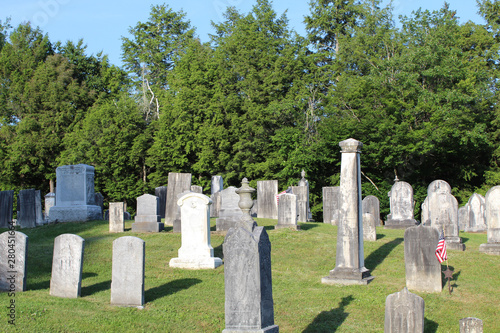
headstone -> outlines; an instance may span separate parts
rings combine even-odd
[[[429,211],[430,225],[440,230],[444,230],[444,232],[447,248],[448,249],[464,251],[465,250],[465,246],[459,236],[458,211],[458,203],[455,197],[449,192],[441,191],[443,192],[434,192],[428,197],[429,201]]]
[[[374,216],[370,213],[363,213],[363,240],[368,241],[376,241],[376,221]]]
[[[328,224],[337,225],[339,216],[338,217],[339,209],[339,193],[340,187],[336,186],[334,187],[323,187],[322,191],[323,193],[323,222]]]
[[[485,200],[485,215],[487,227],[487,243],[479,245],[479,251],[484,253],[491,254],[500,255],[500,186],[494,186],[486,193]]]
[[[296,195],[297,200],[297,204],[298,222],[307,222],[308,220],[308,188],[305,186],[291,186],[292,192],[292,194]]]
[[[223,180],[222,176],[218,175],[211,177],[211,194],[213,194],[221,191],[224,189],[223,186]]]
[[[305,177],[306,174],[304,170],[302,170],[301,175],[301,179],[298,184],[298,186],[306,187],[306,191],[305,202],[304,204],[305,208],[301,208],[302,205],[303,204],[299,204],[299,218],[299,222],[307,222],[308,220],[312,220],[312,214],[310,209],[309,198],[309,183],[307,179]],[[306,216],[304,221],[302,221],[300,217],[302,215]],[[302,209],[306,210],[305,211],[305,213],[301,213],[300,210]],[[299,202],[303,200],[302,198],[298,198]]]
[[[211,195],[212,204],[210,207],[210,217],[219,217],[219,213],[221,208],[221,201],[222,203],[221,196],[221,192],[216,192]]]
[[[257,181],[257,191],[258,213],[258,218],[262,218],[277,219],[277,205],[276,196],[278,193],[278,180],[268,180],[266,181]]]
[[[178,251],[178,257],[170,259],[169,266],[172,267],[191,269],[213,269],[223,264],[219,257],[214,257],[214,251],[211,245],[210,236],[210,219],[209,215],[211,200],[206,196],[199,193],[190,192],[185,194],[178,200],[178,204],[181,208],[181,220],[182,218],[181,228],[182,242],[181,247]]]
[[[102,212],[104,211],[104,198],[102,194],[100,193],[95,193],[95,204],[100,207],[101,207],[101,212]],[[101,221],[103,217],[102,213],[101,214],[101,219],[100,217]]]
[[[219,213],[219,218],[216,219],[216,231],[228,231],[230,228],[235,226],[235,222],[241,218],[242,214],[241,210],[238,205],[239,197],[234,186],[231,186],[220,192],[221,198],[221,207]]]
[[[414,226],[418,223],[414,218],[414,209],[413,190],[410,184],[403,181],[399,181],[396,177],[396,181],[388,194],[390,198],[390,218],[389,215],[384,226],[384,227],[390,229],[403,229],[409,227]]]
[[[435,180],[428,185],[427,192],[427,196],[424,201],[421,207],[421,223],[426,226],[431,225],[430,216],[429,204],[429,200],[430,196],[434,193],[446,193],[451,194],[451,187],[446,181],[440,180]]]
[[[364,266],[363,226],[362,215],[361,184],[360,155],[362,143],[354,139],[348,139],[339,143],[342,150],[341,163],[340,189],[339,204],[339,221],[337,235],[336,266],[330,272],[329,276],[322,278],[322,283],[329,284],[339,284],[346,285],[355,284],[366,285],[374,278]]]
[[[37,227],[39,225],[43,225],[45,221],[43,214],[41,198],[41,191],[39,190],[35,190],[35,209],[36,223]]]
[[[159,198],[155,196],[149,194],[145,194],[137,198],[137,207],[135,219],[135,223],[132,224],[132,232],[159,232],[164,229],[164,225],[161,221],[161,218],[159,214]]]
[[[481,194],[474,193],[469,199],[467,204],[469,208],[469,224],[465,227],[465,232],[485,232],[487,229],[485,217],[485,199]]]
[[[144,303],[144,289],[145,261],[145,243],[142,239],[132,236],[125,236],[115,239],[113,242],[112,267],[111,298],[111,305],[135,307],[142,307]]]
[[[18,213],[17,224],[22,228],[31,228],[36,227],[36,218],[37,218],[35,205],[36,199],[35,200],[36,192],[34,189],[28,189],[26,190],[20,190],[18,196]]]
[[[181,223],[180,208],[177,204],[177,200],[182,193],[191,191],[191,173],[168,173],[168,185],[166,206],[165,217],[165,226],[173,226],[173,232],[181,232]]]
[[[24,233],[12,230],[10,230],[0,234],[0,291],[17,292],[26,291],[26,266],[28,246],[28,237]]]
[[[125,225],[124,220],[124,208],[125,206],[123,202],[113,202],[109,203],[109,232],[115,233],[124,232]]]
[[[56,205],[50,209],[49,217],[49,221],[54,222],[83,222],[93,220],[102,220],[102,211],[100,206],[96,205],[94,191],[94,167],[82,163],[77,165],[69,165],[61,166],[56,169],[56,179],[57,183],[56,192]]]
[[[374,218],[375,220],[375,226],[382,225],[382,223],[380,217],[380,203],[379,199],[375,196],[371,195],[368,195],[363,199],[362,204],[363,213],[367,213],[371,214]]]
[[[464,206],[459,208],[458,211],[458,217],[459,229],[460,231],[464,231],[467,225],[468,227],[469,223],[469,209],[468,205],[466,205]]]
[[[408,291],[406,287],[401,291],[387,296],[385,307],[385,318],[384,333],[424,333],[424,312],[425,304],[423,298]]]
[[[296,230],[300,229],[297,223],[298,221],[297,216],[298,218],[297,205],[297,196],[294,194],[285,193],[279,195],[278,213],[278,222],[274,229],[287,228]]]
[[[56,237],[54,242],[54,246],[52,266],[52,273],[50,283],[50,295],[67,298],[76,298],[80,296],[81,289],[82,271],[84,252],[84,239],[78,235],[70,234],[63,234]]]
[[[11,222],[13,217],[13,206],[14,192],[13,190],[9,190],[7,191],[0,191],[0,228],[8,228],[9,226],[9,222]]]
[[[408,289],[423,292],[441,292],[442,288],[442,282],[441,265],[437,259],[435,253],[439,238],[438,230],[433,227],[420,225],[414,227],[406,228],[404,236],[405,270],[406,274],[406,285]]]
[[[482,320],[477,318],[471,317],[466,317],[468,318],[464,318],[460,319],[459,324],[459,332],[462,333],[483,333],[483,324]]]
[[[123,219],[126,220],[131,220],[131,216],[129,212],[124,211],[123,215]],[[109,209],[104,211],[104,220],[108,220],[109,222]],[[126,206],[126,202],[123,202],[124,208],[125,210]]]
[[[203,190],[202,186],[195,185],[191,185],[191,192],[202,194],[203,194]]]
[[[45,202],[45,209],[44,218],[47,222],[49,219],[49,214],[51,207],[55,206],[56,202],[56,194],[52,192],[49,193],[44,196]]]
[[[155,197],[156,195],[159,199],[159,214],[161,218],[165,218],[166,203],[167,197],[167,193],[168,187],[166,186],[161,186],[156,188],[155,189]]]

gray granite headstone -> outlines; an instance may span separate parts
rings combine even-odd
[[[298,222],[307,222],[308,220],[308,208],[309,204],[308,197],[308,187],[306,186],[291,186],[292,192],[292,194],[296,195],[297,199],[297,204]]]
[[[131,228],[133,232],[159,232],[164,229],[164,225],[161,221],[161,218],[159,214],[159,198],[155,196],[149,194],[145,194],[137,198],[137,207],[135,219],[135,223],[133,223]]]
[[[25,190],[20,190],[18,196],[18,213],[17,224],[22,228],[31,228],[36,227],[36,221],[37,217],[35,204],[36,202],[36,191],[33,189],[29,189]]]
[[[482,320],[477,318],[471,317],[466,317],[468,318],[464,318],[460,319],[459,324],[459,332],[462,333],[483,333],[483,324]]]
[[[376,220],[372,214],[370,213],[363,213],[363,239],[367,241],[376,241]]]
[[[28,246],[28,237],[24,233],[12,230],[10,230],[0,234],[0,291],[21,292],[26,290],[26,266]]]
[[[94,194],[95,198],[95,204],[100,207],[101,207],[101,212],[104,212],[104,198],[102,194],[100,193],[96,193]],[[102,220],[103,216],[102,214],[100,219]]]
[[[486,193],[485,200],[485,216],[487,227],[487,243],[479,245],[479,251],[484,253],[491,254],[500,255],[500,186],[494,186]]]
[[[328,224],[337,225],[339,216],[339,194],[340,186],[335,186],[333,187],[323,187],[322,191],[323,193],[323,222]]]
[[[168,187],[166,186],[161,186],[156,188],[155,189],[155,197],[156,195],[159,199],[159,214],[161,218],[165,218],[166,203],[167,197],[167,191]]]
[[[36,223],[37,227],[39,225],[43,225],[45,221],[43,214],[41,198],[41,192],[40,190],[36,190],[35,193],[35,209]]]
[[[382,225],[382,223],[380,217],[380,203],[379,199],[375,196],[371,195],[367,195],[363,200],[362,203],[363,209],[363,213],[368,213],[370,214],[374,217],[376,226]]]
[[[257,214],[258,218],[262,218],[277,219],[277,203],[276,196],[278,193],[278,180],[268,180],[266,181],[257,181],[257,194],[258,210]]]
[[[221,191],[224,189],[223,184],[223,180],[222,176],[218,175],[211,177],[211,194],[213,194]]]
[[[406,274],[406,285],[408,289],[417,291],[428,292],[441,292],[442,288],[442,282],[441,265],[437,259],[435,253],[439,238],[438,230],[433,227],[420,225],[414,227],[406,228],[404,236],[405,270]]]
[[[460,231],[464,231],[467,225],[468,227],[469,223],[469,209],[468,205],[466,205],[464,206],[459,208],[458,211],[458,217],[459,229]]]
[[[52,265],[52,273],[50,283],[50,295],[67,298],[76,298],[80,296],[81,288],[82,274],[84,251],[84,239],[78,235],[70,234],[62,234],[55,238]]]
[[[142,307],[144,303],[145,249],[145,242],[140,238],[132,236],[126,236],[115,239],[113,242],[112,267],[111,298],[111,304],[119,306]]]
[[[56,194],[52,192],[49,193],[44,196],[44,207],[44,218],[47,222],[49,219],[49,214],[51,207],[55,206],[56,202]]]
[[[467,204],[469,208],[469,224],[465,227],[465,232],[483,232],[487,231],[485,216],[485,199],[481,194],[474,193],[469,199]]]
[[[429,210],[430,225],[440,230],[444,230],[444,232],[446,243],[448,249],[464,251],[465,250],[465,246],[459,236],[458,211],[458,203],[455,197],[451,193],[444,191],[439,192],[435,192],[428,196],[429,200],[428,204]]]
[[[212,204],[210,207],[210,217],[219,217],[219,213],[221,208],[221,192],[217,192],[212,194],[211,195]]]
[[[202,186],[195,185],[191,185],[191,192],[202,194],[203,194],[203,190]]]
[[[173,226],[173,232],[181,232],[181,215],[180,208],[177,204],[177,200],[182,193],[191,191],[191,173],[168,173],[168,183],[167,196],[165,216],[165,226]]]
[[[13,217],[13,206],[14,192],[13,190],[9,190],[7,191],[0,191],[0,228],[8,228],[9,226],[9,222],[11,222]]]
[[[388,194],[390,198],[390,218],[389,215],[384,226],[384,227],[390,229],[403,229],[408,227],[415,226],[417,222],[414,218],[414,209],[413,190],[411,185],[403,181],[396,180],[395,184],[392,186],[391,190]]]
[[[124,202],[113,202],[109,203],[109,232],[114,233],[124,232],[125,223],[124,222],[124,206],[125,208]]]
[[[278,210],[278,222],[274,229],[287,228],[297,230],[301,228],[297,225],[298,219],[297,204],[298,202],[296,194],[290,194],[286,193],[279,195]]]
[[[424,333],[424,312],[425,304],[423,298],[408,291],[406,287],[401,291],[387,296],[385,308],[385,318],[384,333]]]
[[[239,196],[236,192],[236,188],[233,186],[231,186],[218,193],[221,195],[221,207],[219,212],[219,216],[216,220],[216,231],[226,231],[235,226],[235,221],[238,221],[242,215],[241,210],[238,205],[239,201]]]

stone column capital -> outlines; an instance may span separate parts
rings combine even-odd
[[[361,149],[363,145],[361,142],[352,138],[343,141],[338,144],[342,148],[341,153],[361,153]]]

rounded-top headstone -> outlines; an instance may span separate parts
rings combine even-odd
[[[444,192],[452,194],[451,193],[451,187],[446,181],[442,180],[435,180],[429,184],[427,191],[427,195],[429,196],[433,193],[437,192],[441,193]]]

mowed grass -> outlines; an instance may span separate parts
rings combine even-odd
[[[0,296],[0,332],[44,332],[221,332],[224,328],[224,266],[211,270],[186,270],[169,268],[169,260],[176,256],[181,243],[181,235],[172,233],[172,228],[157,234],[138,234],[130,231],[132,221],[126,221],[126,233],[109,234],[107,220],[83,223],[67,223],[20,230],[29,236],[27,291],[15,294],[16,322],[15,328],[7,322],[7,307],[11,298],[4,292]],[[272,246],[272,268],[275,321],[281,332],[384,332],[385,299],[389,294],[400,291],[405,285],[405,275],[403,230],[387,230],[377,227],[377,241],[364,243],[365,265],[376,278],[367,286],[334,286],[321,284],[321,278],[328,275],[335,266],[336,240],[337,227],[320,223],[301,223],[302,231],[285,229],[273,230],[277,220],[256,219],[257,223],[267,229]],[[467,247],[466,252],[448,251],[449,263],[455,270],[451,284],[454,290],[450,295],[446,284],[441,293],[428,293],[414,292],[425,299],[425,332],[458,332],[460,318],[475,317],[483,320],[484,332],[500,332],[500,307],[498,301],[500,294],[500,257],[483,254],[478,251],[479,245],[486,242],[486,234],[460,233]],[[112,241],[120,236],[137,236],[146,241],[145,302],[144,309],[110,306]],[[64,233],[78,234],[85,239],[85,248],[81,297],[77,299],[67,299],[49,296],[49,291],[54,237]],[[223,258],[222,247],[224,234],[212,232],[211,241],[216,256]]]

